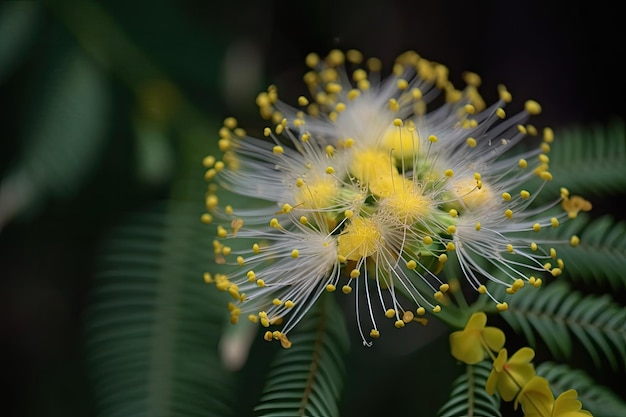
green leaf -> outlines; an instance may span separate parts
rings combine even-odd
[[[534,335],[538,335],[543,341],[556,359],[572,359],[573,337],[584,347],[596,366],[600,368],[608,363],[615,372],[620,371],[626,362],[626,308],[613,302],[608,293],[602,296],[590,295],[584,296],[573,290],[566,282],[558,281],[540,288],[531,288],[527,286],[511,297],[505,294],[503,286],[493,287],[493,295],[499,299],[508,299],[509,309],[500,315],[512,328],[526,337],[532,347],[536,346]]]
[[[197,216],[203,207],[183,202],[170,202],[151,209],[133,214],[107,239],[103,248],[86,318],[86,352],[98,416],[224,416],[232,414],[231,374],[224,370],[218,356],[217,346],[225,318],[223,294],[204,284],[202,276],[206,263],[207,253],[211,253],[211,242]]]
[[[602,196],[623,194],[626,187],[626,129],[624,121],[620,119],[614,119],[604,127],[600,125],[589,127],[573,126],[556,132],[556,138],[549,155],[550,159],[550,171],[556,180],[546,184],[545,195],[559,195],[559,187],[567,187],[572,193],[588,196]]]
[[[339,415],[338,404],[344,381],[345,371],[344,357],[350,346],[344,317],[334,298],[323,294],[294,330],[294,334],[291,338],[292,347],[279,352],[273,362],[259,404],[254,408],[259,416],[320,416],[331,417]]]
[[[596,417],[612,417],[620,415],[626,415],[626,402],[620,398],[610,389],[597,383],[588,374],[581,370],[572,368],[568,365],[564,364],[559,364],[549,361],[539,364],[536,368],[536,373],[541,376],[545,377],[550,383],[551,388],[555,397],[561,393],[570,389],[576,389],[584,409],[588,410]]]
[[[576,219],[565,223],[547,235],[556,239],[568,241],[571,235],[579,235],[580,243],[578,247],[574,248],[568,245],[557,246],[558,255],[564,260],[565,264],[564,274],[573,280],[595,287],[609,287],[616,292],[626,288],[626,276],[623,272],[626,268],[626,221],[617,221],[610,215],[602,216],[592,220],[588,214],[581,213]]]
[[[496,395],[492,396],[487,393],[485,389],[486,383],[492,368],[492,363],[489,361],[484,361],[474,365],[466,365],[466,372],[458,377],[453,383],[449,400],[442,406],[438,412],[438,417],[450,417],[465,416],[469,417],[488,416],[501,416],[500,409],[500,398]]]

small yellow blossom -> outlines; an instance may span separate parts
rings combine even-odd
[[[497,391],[504,401],[512,401],[526,384],[535,376],[534,366],[531,362],[535,354],[533,349],[524,346],[515,353],[508,359],[507,349],[501,349],[496,359],[493,364],[493,368],[486,382],[486,390],[491,396]]]
[[[485,327],[487,320],[486,314],[482,312],[472,314],[465,327],[464,330],[451,333],[449,339],[452,356],[460,361],[470,365],[475,364],[483,360],[488,349],[492,351],[499,351],[504,346],[505,340],[505,336],[503,331],[495,327]]]

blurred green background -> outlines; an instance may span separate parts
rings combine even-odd
[[[305,92],[301,81],[304,57],[310,52],[324,54],[333,48],[361,50],[366,56],[379,56],[388,69],[395,55],[408,49],[449,66],[452,80],[460,84],[462,71],[470,70],[482,75],[484,96],[488,101],[496,97],[496,84],[505,83],[514,96],[512,108],[519,109],[529,97],[540,102],[545,110],[533,123],[556,128],[602,125],[626,115],[625,86],[622,62],[624,32],[618,8],[605,0],[582,6],[563,6],[538,0],[505,2],[399,1],[382,2],[192,1],[85,1],[1,2],[0,7],[0,337],[3,416],[95,416],[94,381],[85,360],[85,319],[103,240],[129,213],[165,199],[197,200],[197,214],[192,210],[192,222],[198,221],[203,202],[202,157],[215,146],[218,126],[225,117],[234,115],[251,134],[265,127],[255,108],[255,94],[275,82],[287,102]],[[608,201],[593,201],[595,216],[606,212],[623,219],[625,214]]]

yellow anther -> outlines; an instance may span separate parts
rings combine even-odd
[[[396,315],[396,311],[393,309],[387,309],[385,313],[385,316],[388,318],[392,318]]]
[[[286,213],[284,214],[291,212],[293,208],[290,204],[286,203],[282,206],[282,209],[281,213]]]
[[[296,305],[295,304],[293,301],[289,300],[287,300],[284,305],[287,308],[292,308]]]
[[[309,67],[314,68],[319,64],[320,60],[319,56],[315,53],[310,53],[306,56],[305,60],[305,64]]]
[[[449,225],[447,228],[447,233],[450,234],[454,234],[456,231],[456,226],[454,225]]]
[[[439,305],[437,305],[432,309],[433,313],[439,313],[441,310],[441,306]]]
[[[213,218],[209,213],[205,213],[201,215],[201,222],[205,224],[209,224],[212,223],[213,219]]]
[[[448,260],[448,258],[447,254],[443,253],[444,254],[440,254],[438,258],[439,262],[444,263]]]
[[[535,232],[539,232],[541,229],[541,225],[539,223],[535,223],[534,225],[533,223],[533,229]]]
[[[280,135],[283,131],[284,130],[284,126],[282,124],[278,124],[275,129],[276,134]],[[283,152],[281,149],[280,153],[284,153]],[[276,150],[276,146],[274,149]],[[280,148],[282,149],[282,147]]]
[[[551,224],[553,228],[557,228],[559,225],[559,221],[556,217],[552,217],[551,220]]]
[[[526,127],[529,135],[533,136],[537,136],[538,134],[538,132],[535,126],[530,124],[529,123]]]
[[[540,145],[540,149],[545,153],[549,153],[551,149],[550,145],[544,142]]]
[[[355,145],[355,140],[352,138],[347,138],[345,141],[344,145],[346,148],[350,148]]]
[[[275,298],[272,300],[272,304],[276,306],[279,306],[283,304],[282,300],[278,299],[279,298]]]
[[[466,141],[467,145],[471,148],[473,148],[477,146],[477,142],[475,138],[469,137]]]
[[[542,163],[546,164],[549,163],[549,158],[548,156],[544,154],[540,154],[539,156],[538,154],[538,158]]]
[[[437,138],[435,135],[430,135],[428,138],[428,140],[432,143],[436,143],[438,139]]]
[[[277,145],[273,147],[273,153],[277,155],[279,154],[283,154],[284,152],[284,148],[281,146]]]
[[[450,209],[448,213],[452,218],[454,218],[458,217],[458,211],[455,209]]]
[[[412,98],[416,100],[420,100],[422,97],[422,91],[418,88],[412,88],[411,90],[411,94]]]
[[[354,213],[352,210],[348,209],[344,211],[344,214],[345,218],[349,219],[353,217]]]
[[[369,334],[371,338],[376,339],[378,339],[380,336],[380,332],[378,330],[374,329],[372,329]]]
[[[470,104],[466,104],[464,107],[465,112],[469,114],[474,114],[476,112],[476,108],[472,105]]]
[[[433,295],[436,300],[441,301],[444,297],[443,293],[440,291],[438,291],[433,294],[435,295]]]
[[[337,259],[340,263],[343,263],[347,261],[347,260],[346,256],[340,255],[339,256],[338,254]]]
[[[448,242],[446,245],[446,250],[451,251],[455,250],[455,246],[453,242]]]
[[[336,289],[335,285],[331,284],[327,284],[329,285],[326,285],[325,290],[326,288],[326,291],[330,292],[334,292]]]
[[[511,244],[507,244],[507,250],[510,254],[511,253],[514,251],[513,245]]]
[[[433,243],[433,241],[432,237],[428,236],[425,236],[422,241],[423,241],[424,244],[429,245]]]
[[[540,178],[546,181],[551,181],[552,179],[552,175],[550,172],[546,171],[542,171],[540,174]]]
[[[506,113],[505,113],[504,109],[500,108],[498,108],[495,113],[500,119],[504,119],[506,117]]]
[[[528,199],[530,197],[530,193],[526,190],[521,190],[520,193],[520,197],[523,199]]]
[[[390,111],[392,111],[396,112],[400,110],[400,105],[396,99],[395,98],[391,98],[389,101],[388,107]],[[395,125],[395,120],[394,123]]]
[[[521,168],[526,168],[528,165],[527,161],[524,159],[520,159],[518,162],[518,166]]]
[[[555,248],[550,248],[550,256],[552,259],[556,259],[557,253]]]
[[[407,80],[403,79],[399,79],[397,82],[397,88],[400,90],[405,90],[408,88],[409,84]]]
[[[329,166],[325,169],[326,174],[327,174],[331,175],[335,173],[335,171],[333,167]]]
[[[475,230],[478,231],[480,231],[481,227],[481,223],[479,222],[477,222],[475,226]]]
[[[418,307],[416,311],[417,315],[421,316],[425,315],[426,311],[424,307]]]
[[[521,134],[526,135],[528,132],[527,128],[524,125],[520,124],[518,125],[517,126],[518,130]]]
[[[485,294],[487,293],[487,289],[485,285],[480,285],[477,289],[477,291],[481,294]]]
[[[254,282],[256,279],[256,273],[255,275],[254,271],[251,270],[247,272],[247,277],[250,282]]]
[[[402,321],[405,323],[410,323],[414,318],[414,314],[410,311],[405,311],[402,316]]]
[[[351,293],[352,289],[349,285],[344,285],[342,288],[342,292],[345,294],[347,294]]]
[[[553,277],[557,277],[557,276],[561,275],[562,271],[560,268],[554,268],[550,271]]]
[[[474,179],[477,180],[481,180],[482,177],[480,173],[476,172],[473,175]]]
[[[548,262],[544,264],[543,267],[545,270],[550,271],[552,268],[552,264]]]
[[[360,276],[360,270],[356,269],[353,269],[350,273],[350,277],[354,279]]]
[[[531,242],[530,247],[532,251],[537,251],[538,247],[538,246],[535,242]]]
[[[204,282],[208,284],[210,284],[214,282],[214,281],[211,274],[207,272],[206,271],[203,275]]]
[[[506,212],[504,213],[506,217],[510,219],[511,217],[512,219],[513,214],[512,210],[508,209],[504,211]]]
[[[524,107],[527,112],[532,115],[537,115],[541,113],[541,107],[539,103],[533,100],[528,100],[527,102],[526,100]]]
[[[342,90],[342,88],[341,84],[335,83],[328,83],[326,86],[326,90],[328,93],[335,94],[340,93]]]
[[[396,328],[401,328],[405,326],[405,322],[402,320],[396,320],[394,324]]]
[[[503,201],[510,201],[511,197],[510,193],[506,192],[505,192],[501,194]]]
[[[396,117],[393,121],[394,126],[398,127],[402,127],[403,125],[403,121],[401,119],[397,118]]]
[[[305,216],[301,216],[299,220],[301,224],[305,225],[308,224],[308,218]]]
[[[448,169],[444,171],[444,175],[447,177],[452,177],[454,175],[454,171],[452,169]]]
[[[273,228],[278,228],[280,227],[280,223],[279,222],[276,218],[272,218],[270,221],[269,226]]]
[[[543,140],[547,143],[552,143],[554,140],[554,133],[552,129],[548,127],[545,127],[543,131]]]
[[[577,247],[579,245],[580,241],[579,237],[575,235],[573,235],[570,239],[570,245],[573,247]]]
[[[325,151],[328,156],[333,156],[335,152],[335,149],[332,145],[328,145],[325,147]]]
[[[361,52],[357,50],[353,49],[347,50],[345,55],[347,60],[351,63],[355,64],[359,64],[363,61],[363,56]]]
[[[225,238],[227,235],[227,231],[223,226],[219,225],[217,227],[217,236],[221,238]]]
[[[311,136],[310,133],[306,132],[301,135],[301,140],[304,142],[308,142]]]
[[[507,310],[508,310],[508,306],[507,302],[504,302],[496,304],[496,307],[499,312],[503,312]]]
[[[293,249],[291,253],[291,257],[295,259],[299,257],[299,250],[295,249]]]
[[[273,339],[273,335],[271,331],[266,331],[264,334],[264,340],[268,341],[272,341]]]
[[[225,246],[223,247],[222,248],[222,255],[226,256],[230,255],[230,254],[232,250],[230,247],[226,246]]]
[[[302,178],[298,178],[297,180],[296,178],[296,186],[299,188],[303,186],[304,184],[304,180]]]
[[[412,270],[416,269],[417,265],[416,261],[412,260],[410,260],[406,263],[406,267],[410,270]]]
[[[256,282],[257,286],[260,287],[265,287],[265,281],[262,279],[257,279]]]

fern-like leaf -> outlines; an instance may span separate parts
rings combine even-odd
[[[344,357],[349,347],[349,342],[344,318],[335,299],[324,294],[315,304],[294,331],[291,348],[279,352],[272,364],[260,401],[254,410],[261,416],[284,416],[288,417],[305,416],[315,416],[334,417],[339,415],[338,404],[344,380],[345,368]]]
[[[203,283],[202,274],[211,243],[196,215],[202,209],[189,204],[170,202],[152,210],[136,213],[115,231],[104,246],[86,318],[86,352],[98,415],[110,417],[153,416],[227,416],[232,410],[228,399],[232,397],[228,390],[230,375],[222,369],[217,353],[218,338],[225,318],[221,294]]]
[[[574,193],[589,196],[596,196],[616,195],[622,193],[626,188],[626,128],[623,120],[617,119],[604,126],[596,126],[591,128],[571,127],[557,132],[557,139],[550,152],[550,170],[557,181],[546,184],[547,195],[558,195],[560,187],[564,186]]]
[[[584,371],[577,369],[572,369],[569,365],[550,362],[543,362],[536,367],[536,374],[544,377],[550,382],[550,386],[555,396],[569,389],[576,389],[584,409],[588,410],[596,417],[612,417],[626,415],[626,403],[607,387],[600,385],[595,381]]]
[[[556,359],[572,359],[573,335],[586,350],[597,367],[603,366],[607,360],[613,370],[618,371],[626,361],[626,308],[614,303],[609,295],[598,296],[592,295],[584,296],[572,290],[568,284],[562,281],[558,281],[539,289],[526,287],[507,301],[510,307],[502,316],[512,328],[525,336],[531,346],[536,347],[535,333],[541,338]],[[507,298],[503,288],[494,287],[493,294],[502,300]]]
[[[567,277],[588,285],[593,285],[601,288],[608,287],[615,291],[626,289],[626,276],[623,272],[626,268],[626,221],[615,221],[612,216],[606,215],[590,221],[589,215],[582,213],[574,220],[566,223],[551,231],[552,236],[559,240],[568,240],[570,235],[579,235],[580,243],[578,247],[574,248],[568,245],[557,246],[558,253],[565,263],[565,273]]]
[[[484,361],[474,365],[467,365],[466,372],[458,377],[453,383],[449,400],[438,410],[438,417],[449,417],[466,416],[470,417],[487,416],[501,416],[500,409],[500,398],[496,395],[492,396],[487,393],[485,389],[487,379],[492,369],[492,363],[489,361]]]

